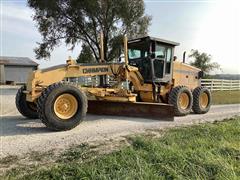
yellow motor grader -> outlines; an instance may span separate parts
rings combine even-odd
[[[181,116],[189,114],[192,110],[194,113],[201,114],[208,112],[211,104],[211,95],[209,90],[201,86],[200,82],[203,72],[199,69],[186,64],[183,62],[174,61],[174,49],[179,43],[157,38],[148,36],[129,40],[124,37],[124,62],[112,63],[84,64],[78,64],[69,57],[66,64],[56,66],[40,70],[33,71],[29,76],[27,84],[19,89],[16,96],[16,105],[20,113],[24,116],[30,118],[40,118],[43,123],[49,128],[55,130],[68,130],[77,126],[84,118],[87,112],[93,114],[141,117],[154,119],[173,120],[175,116]],[[77,83],[68,82],[68,79],[83,77],[93,77],[95,76],[109,76],[113,79],[115,83],[111,85],[107,84],[84,86]],[[103,51],[103,38],[100,38],[101,48],[101,62],[104,62]]]

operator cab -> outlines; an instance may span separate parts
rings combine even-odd
[[[167,83],[171,81],[172,79],[172,67],[173,61],[174,47],[179,45],[179,43],[174,42],[161,39],[148,36],[140,38],[134,39],[128,41],[128,48],[129,64],[133,66],[138,67],[139,70],[144,79],[145,83]]]

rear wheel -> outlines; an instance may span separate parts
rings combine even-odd
[[[211,97],[211,93],[207,88],[203,87],[198,87],[194,89],[193,94],[193,105],[192,110],[193,108],[194,113],[199,114],[203,114],[208,112],[210,108],[212,99]]]
[[[35,119],[39,118],[38,117],[37,107],[35,103],[34,102],[30,102],[26,101],[26,94],[22,92],[27,89],[26,88],[24,85],[23,87],[21,87],[18,91],[16,95],[15,102],[17,108],[20,113],[24,116],[28,118]]]
[[[87,109],[87,98],[84,92],[80,90],[75,86],[71,84],[55,83],[57,84],[53,84],[46,88],[40,97],[38,102],[38,106],[39,116],[43,123],[49,128],[55,130],[69,130],[75,127],[83,120],[86,115]]]
[[[193,102],[193,99],[191,91],[186,87],[184,86],[177,86],[172,89],[169,95],[168,102],[174,106],[174,112],[176,116],[183,116],[189,114],[191,110]]]

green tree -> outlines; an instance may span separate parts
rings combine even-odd
[[[91,50],[89,46],[85,44],[84,45],[83,43],[81,52],[77,59],[77,62],[80,63],[92,63],[96,62],[92,54]]]
[[[220,65],[219,64],[215,62],[211,62],[212,56],[206,53],[202,53],[197,50],[191,50],[191,55],[190,53],[189,57],[194,59],[195,60],[191,62],[190,65],[194,66],[201,69],[204,73],[209,74],[209,72],[216,69],[220,69]]]
[[[42,36],[42,42],[37,44],[40,45],[35,49],[36,57],[37,59],[50,57],[51,51],[60,44],[64,42],[67,45],[71,45],[73,50],[76,44],[83,43],[89,47],[96,61],[99,61],[100,48],[99,41],[99,36],[100,32],[103,32],[104,40],[104,55],[106,61],[110,61],[117,57],[120,53],[119,48],[122,43],[122,37],[127,34],[129,37],[140,36],[147,34],[148,29],[151,19],[149,16],[144,14],[145,7],[144,4],[144,0],[40,0],[28,0],[28,4],[35,12],[33,19],[37,22],[38,29]]]

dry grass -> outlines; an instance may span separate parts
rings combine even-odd
[[[240,103],[240,91],[213,91],[212,94],[213,100],[213,104],[236,104]]]

